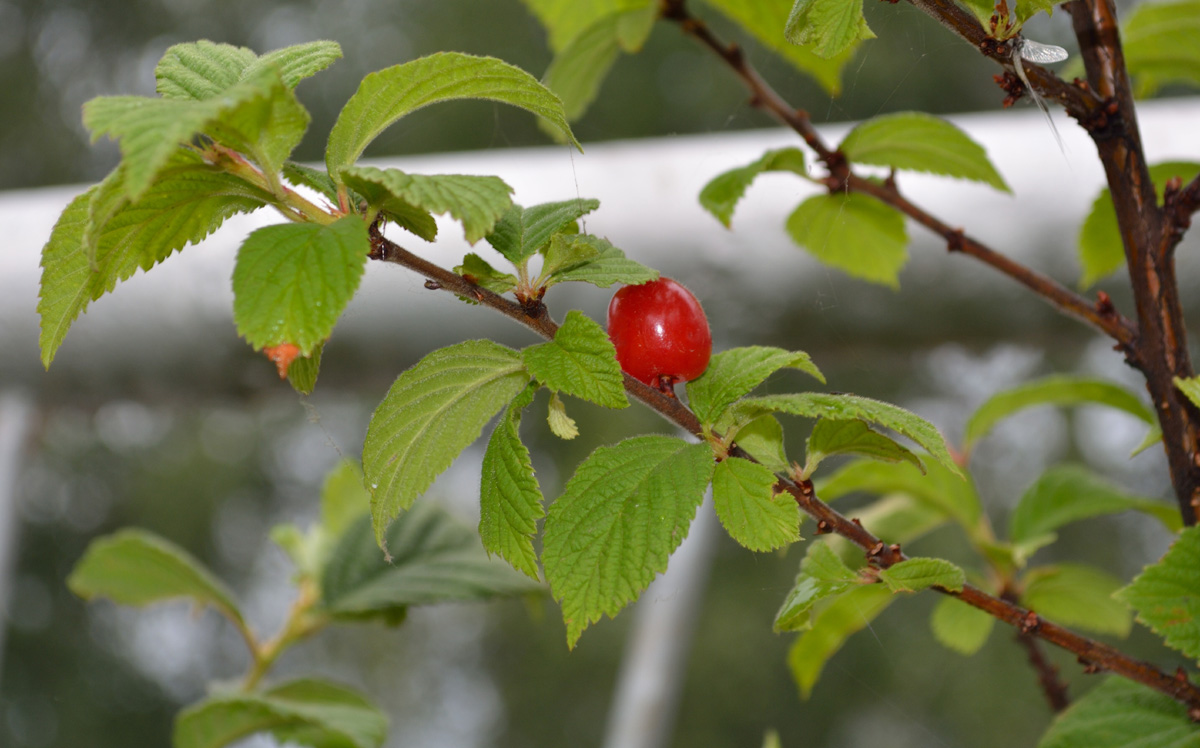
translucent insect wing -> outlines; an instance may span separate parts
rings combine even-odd
[[[1038,64],[1044,64],[1060,62],[1068,59],[1068,53],[1064,48],[1054,45],[1044,44],[1026,39],[1021,42],[1019,53],[1021,58],[1027,61]]]

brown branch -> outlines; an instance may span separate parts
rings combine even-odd
[[[1068,685],[1059,677],[1058,668],[1047,659],[1036,639],[1029,635],[1018,631],[1016,638],[1018,642],[1026,651],[1031,666],[1038,675],[1038,681],[1050,707],[1056,713],[1065,710],[1070,704]]]

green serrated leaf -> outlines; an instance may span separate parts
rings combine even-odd
[[[1184,653],[1193,660],[1200,659],[1200,623],[1196,620],[1200,612],[1200,579],[1195,571],[1200,567],[1200,527],[1192,526],[1184,529],[1160,561],[1146,568],[1131,584],[1115,593],[1116,598],[1132,607],[1137,612],[1137,620],[1161,635],[1166,644]]]
[[[474,253],[468,253],[464,258],[462,265],[454,267],[454,272],[462,276],[470,282],[499,294],[503,294],[516,288],[518,281],[517,277],[511,274],[502,272],[494,268],[481,257]]]
[[[915,557],[900,562],[886,569],[880,570],[878,574],[880,580],[893,592],[915,592],[932,587],[939,587],[954,591],[961,591],[966,580],[965,573],[961,568],[949,561],[937,558]]]
[[[467,242],[473,244],[493,230],[497,221],[512,205],[511,196],[512,188],[497,177],[464,175],[430,175],[408,174],[398,169],[380,169],[372,167],[348,167],[342,171],[341,176],[346,185],[363,196],[370,206],[392,215],[405,216],[416,210],[423,213],[448,214],[462,223]]]
[[[1106,187],[1100,192],[1081,228],[1078,239],[1078,250],[1082,271],[1080,287],[1087,288],[1125,265],[1125,254],[1110,190]],[[1166,182],[1177,175],[1186,182],[1200,172],[1200,163],[1188,162],[1168,162],[1150,166],[1149,171],[1159,198],[1163,195]]]
[[[553,235],[582,216],[599,208],[599,201],[592,199],[576,199],[561,202],[540,204],[527,208],[514,204],[501,218],[486,240],[508,260],[518,266],[538,252],[550,241]]]
[[[807,392],[785,395],[774,395],[746,398],[735,406],[735,410],[742,418],[753,417],[769,412],[779,412],[811,418],[822,418],[835,421],[858,420],[876,424],[897,432],[913,440],[946,468],[961,478],[963,474],[951,455],[943,437],[932,424],[913,413],[892,404],[855,395]]]
[[[176,719],[173,740],[173,748],[219,748],[254,734],[269,733],[282,743],[293,743],[324,748],[378,748],[386,737],[388,718],[357,691],[323,680],[303,679],[285,683],[260,693],[230,692],[211,696],[183,710]]]
[[[491,57],[482,57],[450,52],[441,52],[369,74],[342,110],[329,136],[326,157],[328,172],[337,178],[343,169],[354,164],[367,146],[385,129],[407,114],[437,102],[461,99],[481,99],[510,104],[527,110],[547,120],[563,133],[571,143],[582,150],[570,129],[560,100],[532,76],[518,68]]]
[[[1130,494],[1085,467],[1077,465],[1061,465],[1049,469],[1024,493],[1010,519],[1009,538],[1016,544],[1028,543],[1055,532],[1060,527],[1083,519],[1133,510],[1143,512],[1159,518],[1168,529],[1177,530],[1182,526],[1177,508],[1159,501]]]
[[[1166,695],[1120,677],[1112,676],[1074,703],[1058,716],[1038,744],[1038,748],[1129,748],[1133,746],[1183,748],[1200,748],[1200,729],[1187,717],[1187,706]]]
[[[219,227],[230,216],[264,207],[271,199],[269,195],[207,165],[197,155],[179,149],[148,191],[137,201],[127,202],[118,193],[101,193],[95,188],[75,198],[60,216],[42,253],[42,273],[37,310],[41,318],[40,344],[43,364],[48,368],[73,321],[85,310],[90,302],[113,290],[117,283],[132,276],[139,269],[148,270],[189,243],[197,243]],[[84,240],[92,197],[113,201],[116,205],[100,207],[93,212],[110,218],[95,230],[94,270]]]
[[[803,152],[793,147],[778,149],[768,150],[763,156],[748,165],[732,169],[716,176],[705,185],[699,196],[700,204],[725,226],[730,227],[733,212],[746,190],[758,175],[767,172],[789,171],[807,178],[807,171]]]
[[[870,460],[856,460],[827,478],[816,483],[816,491],[827,503],[854,492],[865,492],[882,496],[897,493],[902,493],[925,505],[935,509],[943,516],[957,521],[971,533],[978,527],[982,514],[981,502],[971,480],[962,480],[960,475],[936,463],[927,463],[925,476],[909,463],[886,463]]]
[[[1096,568],[1075,564],[1057,564],[1030,569],[1022,578],[1023,589],[1019,600],[1021,604],[1055,623],[1121,637],[1128,636],[1133,623],[1127,606],[1111,597],[1122,585],[1121,580]]]
[[[778,480],[770,468],[736,457],[729,457],[717,465],[713,477],[713,493],[716,512],[722,524],[733,539],[750,550],[761,552],[774,550],[799,540],[800,511],[794,497],[785,492],[775,495],[774,486]]]
[[[806,444],[806,462],[804,472],[809,477],[826,457],[838,454],[853,454],[887,462],[908,461],[924,473],[925,469],[918,456],[892,439],[871,429],[867,423],[859,420],[837,421],[820,418],[814,426]]]
[[[255,349],[293,342],[306,356],[331,335],[335,324],[357,289],[365,269],[369,247],[368,227],[359,216],[350,215],[327,225],[302,223],[266,226],[250,234],[239,251],[233,276],[234,318],[238,331]]]
[[[826,542],[814,541],[809,546],[793,588],[788,594],[776,615],[773,626],[776,632],[799,631],[810,627],[814,605],[864,584],[864,580],[839,557]]]
[[[287,181],[294,185],[309,187],[322,195],[332,204],[337,204],[338,200],[337,191],[337,185],[325,170],[313,168],[296,162],[288,161],[282,165],[282,174]],[[356,204],[361,201],[361,197],[355,194],[353,202]]]
[[[615,283],[637,285],[658,279],[659,275],[657,271],[625,257],[623,251],[615,247],[605,239],[587,234],[555,234],[546,250],[546,262],[543,268],[546,286],[569,281],[585,282],[603,288],[611,287]]]
[[[847,592],[822,609],[813,617],[810,628],[799,636],[789,651],[788,664],[802,697],[808,698],[825,664],[841,647],[850,636],[870,624],[896,598],[884,585],[863,585]]]
[[[898,289],[898,273],[907,261],[907,236],[902,213],[872,197],[859,193],[815,195],[804,201],[787,219],[786,228],[792,239],[824,263],[840,269],[854,277]]]
[[[784,446],[784,436],[782,427],[775,416],[768,414],[751,421],[737,429],[735,444],[774,472],[785,472],[789,465]]]
[[[247,48],[201,40],[196,42],[179,44],[170,47],[158,63],[155,71],[157,92],[164,98],[202,100],[218,96],[239,82],[259,74],[266,69],[275,69],[288,88],[293,88],[302,80],[324,69],[342,56],[340,46],[334,41],[316,41],[283,48],[259,57]]]
[[[702,423],[710,425],[715,424],[727,408],[746,395],[777,371],[786,368],[798,369],[825,383],[824,377],[807,353],[762,346],[752,346],[730,349],[713,356],[706,371],[699,377],[687,383],[687,393],[690,406]]]
[[[570,310],[553,340],[525,348],[522,353],[527,370],[549,389],[583,399],[610,408],[623,408],[629,405],[624,389],[623,377],[612,342],[602,327],[578,310]]]
[[[933,633],[940,643],[952,650],[966,656],[972,655],[984,645],[989,637],[996,619],[987,613],[952,597],[945,597],[937,603],[931,616],[930,622]]]
[[[334,617],[350,620],[379,619],[385,622],[401,620],[408,606],[483,600],[522,594],[543,589],[541,585],[515,570],[504,561],[489,557],[472,529],[461,524],[434,502],[426,501],[415,505],[387,528],[384,539],[391,557],[390,562],[380,553],[369,521],[365,518],[350,525],[332,552],[321,581],[322,608]]]
[[[779,55],[797,69],[811,76],[833,97],[841,93],[841,72],[854,55],[856,45],[852,45],[842,52],[827,59],[816,55],[811,48],[797,46],[789,41],[780,31],[786,24],[793,5],[792,0],[705,0],[705,2],[728,17],[765,47]]]
[[[552,393],[548,405],[547,422],[552,434],[564,440],[574,440],[580,433],[576,422],[566,412],[565,405],[556,393]]]
[[[319,372],[324,343],[320,343],[315,347],[310,355],[296,358],[290,364],[287,369],[287,377],[289,382],[298,393],[308,395],[314,391]]]
[[[387,524],[415,501],[467,446],[479,436],[485,424],[527,385],[529,377],[516,351],[484,339],[459,343],[433,352],[399,376],[371,418],[362,452],[366,481],[371,494],[372,517],[377,541],[382,542]]]
[[[77,595],[86,599],[105,597],[117,603],[139,607],[174,598],[190,598],[202,605],[210,605],[240,625],[244,625],[242,616],[231,591],[198,560],[182,548],[150,532],[138,529],[127,529],[94,540],[67,579],[67,586]]]
[[[784,33],[787,39],[794,44],[811,47],[813,52],[820,57],[828,59],[837,56],[862,41],[875,38],[863,15],[863,0],[796,0],[785,24]]]
[[[1173,83],[1182,83],[1200,87],[1200,0],[1183,0],[1179,2],[1143,3],[1138,5],[1123,24],[1121,36],[1128,70],[1137,79],[1138,96],[1151,96],[1163,86]]]
[[[520,440],[519,429],[521,412],[531,401],[537,387],[529,386],[510,404],[506,413],[497,424],[489,441],[482,464],[480,500],[481,512],[479,531],[485,549],[504,558],[516,569],[535,580],[540,579],[532,539],[536,532],[537,522],[545,513],[542,507],[543,496],[535,476],[529,451]]]
[[[960,129],[943,119],[920,112],[902,112],[872,118],[856,126],[839,145],[839,149],[853,162],[935,174],[985,183],[1000,191],[1012,193],[1010,189],[988,158],[985,150]]]
[[[585,628],[605,615],[614,616],[640,593],[656,575],[666,569],[668,556],[683,540],[714,470],[711,451],[706,444],[690,444],[675,438],[654,435],[632,438],[612,446],[598,448],[580,465],[561,497],[550,506],[544,528],[542,563],[554,597],[561,602],[569,646],[573,648]]]

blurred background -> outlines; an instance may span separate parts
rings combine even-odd
[[[237,337],[231,321],[229,275],[240,238],[271,216],[232,219],[214,238],[171,259],[148,280],[138,275],[92,307],[72,330],[49,373],[41,369],[36,342],[37,255],[64,204],[117,163],[115,145],[90,142],[79,117],[81,103],[98,94],[152,94],[154,64],[170,44],[204,38],[266,50],[321,37],[341,42],[346,58],[297,89],[314,122],[296,157],[316,162],[336,113],[365,73],[441,49],[495,55],[540,75],[549,61],[543,31],[517,0],[386,0],[241,3],[223,0],[134,0],[119,7],[96,0],[0,0],[0,233],[0,599],[5,601],[0,669],[0,745],[24,748],[167,745],[174,712],[246,666],[237,633],[214,615],[171,604],[138,611],[72,597],[63,581],[91,538],[131,525],[151,529],[190,549],[236,589],[256,630],[272,631],[291,600],[290,566],[266,535],[275,523],[315,518],[319,485],[340,454],[358,455],[369,415],[397,373],[439,345],[485,335],[515,346],[537,342],[499,317],[423,289],[420,279],[396,267],[373,267],[327,348],[316,394],[300,398]],[[809,188],[784,175],[766,175],[749,190],[728,232],[696,205],[696,193],[711,176],[795,139],[749,108],[737,81],[671,26],[663,25],[638,57],[620,59],[592,109],[576,129],[586,155],[548,144],[529,114],[506,107],[467,101],[423,110],[385,133],[367,153],[410,171],[497,174],[528,204],[580,195],[602,200],[586,228],[690,286],[708,310],[717,349],[760,343],[809,350],[836,390],[892,400],[932,420],[956,443],[973,408],[998,389],[1048,373],[1085,372],[1143,388],[1104,340],[910,227],[913,257],[897,291],[866,285],[819,266],[789,242],[782,221]],[[830,662],[810,701],[800,701],[783,660],[792,637],[771,634],[771,619],[794,578],[803,545],[781,554],[752,554],[721,536],[698,611],[670,746],[757,746],[772,727],[786,746],[1031,746],[1051,717],[1010,631],[998,628],[980,654],[968,659],[941,649],[928,630],[929,594],[897,603]],[[290,652],[277,675],[319,672],[364,688],[393,718],[389,746],[600,746],[633,611],[592,627],[568,654],[558,608],[547,598],[535,606],[516,602],[420,609],[399,629],[332,630]],[[1001,113],[993,68],[907,4],[866,4],[877,36],[846,69],[843,96],[833,101],[775,57],[750,43],[751,58],[786,97],[809,111],[835,143],[853,120],[905,108],[947,113],[984,145],[1016,194],[1010,197],[970,184],[902,174],[901,186],[940,216],[1071,285],[1079,275],[1074,235],[1103,181],[1090,144],[1057,112],[1062,152],[1040,113],[1024,104]],[[1044,467],[1065,460],[1083,461],[1136,493],[1168,499],[1164,458],[1156,448],[1130,460],[1142,428],[1119,414],[1085,408],[1069,413],[1039,408],[1007,421],[977,450],[974,465],[982,494],[997,525]],[[583,435],[571,444],[555,440],[539,417],[526,417],[523,431],[548,498],[595,446],[667,426],[644,409],[614,413],[572,402]],[[1167,536],[1136,516],[1067,527],[1062,542],[1036,559],[1088,561],[1127,579],[1165,550]],[[1144,106],[1143,132],[1152,161],[1200,158],[1198,100],[1168,97]],[[470,448],[429,494],[473,522],[483,443]],[[558,287],[546,299],[556,318],[578,307],[601,320],[608,291]],[[460,229],[444,223],[439,244],[404,243],[447,267],[466,252]],[[942,529],[910,550],[971,563],[956,532]],[[1031,38],[1066,44],[1069,21],[1060,13],[1029,25]],[[1125,647],[1173,669],[1172,657],[1137,630]],[[1184,284],[1199,281],[1194,238],[1179,253]],[[1077,695],[1091,685],[1071,659],[1054,653]],[[806,424],[789,423],[790,453],[798,457]],[[1123,310],[1131,307],[1118,279],[1103,285]],[[767,386],[781,392],[809,383],[780,375]]]

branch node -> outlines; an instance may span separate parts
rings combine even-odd
[[[1019,629],[1022,634],[1031,634],[1039,629],[1041,622],[1040,617],[1033,611],[1028,611],[1019,624]]]
[[[1113,317],[1117,314],[1111,298],[1106,292],[1101,290],[1097,292],[1096,310],[1102,317]]]
[[[426,279],[424,283],[424,287],[429,290],[440,290],[442,287],[438,281],[430,279]]]
[[[826,520],[823,519],[818,521],[816,529],[816,534],[820,535],[833,533],[834,529],[832,524]]]
[[[946,237],[948,251],[952,253],[957,252],[963,252],[965,245],[965,231],[961,228],[957,228],[950,231]]]

